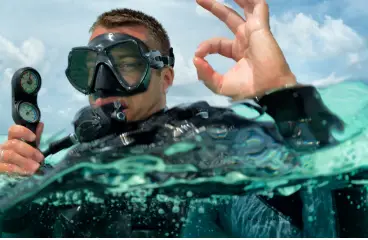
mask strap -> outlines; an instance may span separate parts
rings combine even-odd
[[[173,52],[173,48],[171,47],[169,51],[170,51],[169,54],[169,56],[163,56],[161,57],[163,62],[166,66],[169,66],[174,67],[175,63],[175,57]]]

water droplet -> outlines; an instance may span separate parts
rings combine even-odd
[[[313,216],[308,216],[308,220],[309,222],[313,222],[314,219]]]
[[[190,198],[191,196],[192,198],[193,194],[191,191],[188,191],[186,195],[186,196]]]

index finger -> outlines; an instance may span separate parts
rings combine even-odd
[[[36,140],[36,136],[32,131],[25,127],[20,125],[14,125],[10,127],[8,133],[8,140],[15,139],[22,139],[29,142],[32,142]]]
[[[233,43],[233,41],[229,39],[225,38],[212,38],[201,43],[197,50],[195,54],[196,57],[204,58],[205,57],[209,54],[213,54],[215,53],[219,54],[228,58],[234,58],[232,51]],[[238,59],[233,59],[236,60]]]
[[[239,26],[240,25],[245,22],[243,18],[234,10],[220,3],[215,0],[197,0],[197,3],[204,8],[209,11],[226,24],[234,34],[236,33]]]

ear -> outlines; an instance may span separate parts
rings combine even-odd
[[[168,67],[166,68],[165,68],[161,71],[162,89],[163,92],[167,92],[169,87],[172,86],[174,79],[174,69],[172,67]]]

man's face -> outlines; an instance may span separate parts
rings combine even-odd
[[[146,92],[127,97],[117,97],[99,98],[94,101],[91,96],[89,99],[92,105],[99,106],[119,100],[123,105],[127,107],[124,112],[128,121],[135,121],[144,119],[148,117],[166,106],[166,92],[169,86],[171,86],[174,77],[172,68],[166,68],[160,71],[151,68],[152,72],[149,86]],[[153,40],[149,36],[147,29],[143,26],[128,26],[110,29],[107,29],[103,27],[96,27],[91,36],[90,40],[102,34],[113,32],[127,34],[142,40],[150,49],[157,49]]]

